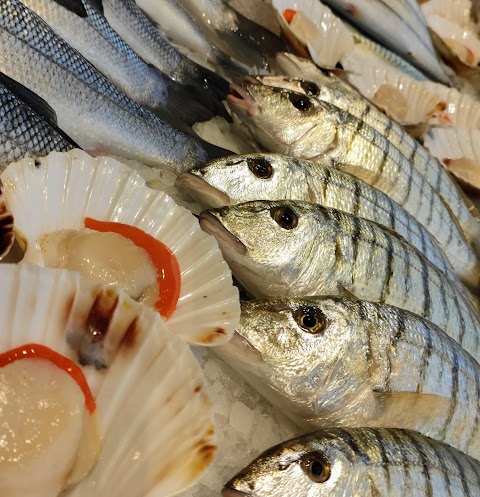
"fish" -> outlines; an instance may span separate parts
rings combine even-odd
[[[301,79],[275,76],[256,76],[256,80],[265,85],[283,88],[307,95],[333,105],[355,116],[380,133],[388,140],[410,161],[412,165],[429,183],[435,189],[454,216],[468,239],[473,243],[478,239],[480,224],[477,211],[475,218],[473,205],[448,173],[444,166],[421,144],[410,135],[405,129],[366,100],[349,85],[336,76],[331,70],[319,70],[314,81],[305,81]]]
[[[222,252],[235,277],[253,298],[258,299],[271,297],[311,295],[353,296],[358,299],[389,304],[415,313],[431,321],[447,334],[458,333],[458,342],[467,351],[475,351],[480,341],[480,317],[465,290],[451,281],[419,252],[394,232],[373,222],[344,213],[338,210],[304,202],[288,200],[284,201],[255,201],[204,211],[200,215],[200,225],[206,232],[215,236]]]
[[[146,64],[115,32],[103,16],[101,3],[97,5],[89,0],[28,0],[21,2],[42,18],[57,34],[78,51],[115,85],[133,100],[163,117],[162,114],[175,114],[189,124],[210,119],[219,108],[224,116],[228,115],[220,101],[217,106],[211,109],[201,103],[182,85],[174,81],[153,66]]]
[[[102,0],[103,14],[111,26],[128,45],[147,63],[157,67],[160,71],[187,88],[203,102],[208,102],[209,107],[214,108],[218,101],[223,101],[228,93],[229,83],[223,78],[212,71],[194,62],[180,52],[167,41],[138,7],[133,0]]]
[[[330,167],[329,161],[315,162],[288,157],[276,154],[256,153],[218,159],[182,174],[180,180],[183,187],[204,209],[219,207],[255,200],[301,200],[341,210],[350,214],[376,222],[396,232],[416,248],[453,281],[459,282],[454,270],[435,240],[421,224],[385,194],[343,171]],[[480,266],[465,267],[465,261],[455,257],[456,269],[465,277],[465,281],[474,284],[480,282]]]
[[[355,2],[344,0],[325,0],[324,3],[330,7],[334,12],[347,19],[355,26],[366,32],[383,45],[395,52],[436,80],[445,84],[450,84],[450,78],[436,52],[425,20],[419,8],[413,6],[413,2],[405,2],[401,0],[355,0]],[[382,18],[382,22],[377,21]]]
[[[472,239],[460,228],[458,221],[432,185],[414,168],[412,164],[386,137],[357,117],[329,103],[289,90],[259,85],[248,85],[244,88],[232,84],[232,94],[227,97],[227,101],[233,112],[237,114],[264,150],[310,160],[328,157],[334,166],[354,175],[388,195],[421,223],[436,239],[449,258],[462,251],[464,257],[474,264],[478,256],[473,247],[480,247],[480,223],[472,224],[476,231]]]
[[[309,430],[337,426],[359,427],[366,426],[411,429],[455,447],[476,459],[480,458],[480,367],[476,359],[480,358],[480,349],[470,356],[457,344],[460,329],[450,337],[432,323],[412,313],[392,306],[342,297],[305,297],[243,302],[240,323],[232,341],[217,349],[218,353],[268,399],[301,426]]]
[[[265,451],[227,483],[222,491],[222,497],[282,497],[289,495],[316,497],[405,497],[409,496],[422,497],[472,497],[480,495],[480,462],[447,445],[413,431],[383,428],[379,429],[365,427],[361,428],[326,428],[279,444]]]
[[[9,163],[27,156],[34,157],[41,157],[47,155],[52,151],[67,151],[78,146],[57,125],[55,112],[46,102],[29,90],[4,74],[0,72],[0,165],[1,169]]]
[[[59,127],[82,148],[93,155],[112,154],[139,161],[149,166],[170,168],[176,171],[185,170],[219,156],[231,154],[193,136],[193,132],[179,129],[144,109],[121,92],[85,59],[52,31],[44,21],[17,0],[7,0],[0,3],[0,70],[46,100],[56,113]]]

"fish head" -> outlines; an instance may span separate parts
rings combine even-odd
[[[315,82],[293,77],[281,76],[260,75],[255,77],[255,80],[260,84],[272,87],[281,88],[302,94],[311,97],[319,97],[321,94],[321,87]],[[251,81],[250,77],[249,79],[245,81]]]
[[[231,92],[227,97],[227,101],[231,109],[241,119],[257,142],[267,151],[289,155],[300,158],[313,159],[322,155],[335,146],[337,135],[337,123],[329,116],[328,109],[322,101],[290,90],[262,85],[249,85],[242,87],[235,85],[231,85]]]
[[[339,412],[339,405],[348,415],[357,404],[355,395],[365,384],[370,375],[363,345],[363,335],[359,330],[364,324],[355,321],[355,314],[350,311],[349,303],[346,299],[325,297],[304,298],[283,298],[243,302],[240,323],[236,331],[236,338],[218,350],[235,368],[241,371],[264,395],[290,415],[305,422],[315,418],[330,419],[332,411]]]
[[[206,211],[200,214],[200,224],[203,229],[216,237],[223,255],[239,282],[256,298],[297,294],[309,294],[307,285],[312,281],[312,272],[319,270],[319,264],[329,276],[335,263],[331,254],[316,254],[316,239],[326,237],[333,238],[332,229],[325,221],[322,225],[321,213],[316,213],[317,207],[312,204],[290,201],[254,201]]]
[[[372,495],[368,486],[368,472],[363,468],[363,464],[352,448],[338,440],[334,431],[325,430],[288,441],[268,449],[227,483],[222,491],[222,497],[280,497],[291,496],[326,497],[343,497],[347,495]]]
[[[290,198],[310,200],[311,192],[309,185],[310,175],[307,167],[303,167],[296,160],[273,154],[263,154],[257,153],[217,159],[201,167],[192,170],[188,173],[184,173],[181,177],[182,184],[189,194],[193,197],[205,208],[214,208],[258,199],[271,200]]]

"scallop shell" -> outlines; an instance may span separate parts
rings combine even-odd
[[[103,284],[97,284],[71,271],[27,265],[1,264],[0,269],[0,330],[0,352],[29,343],[39,343],[47,346],[78,363],[77,352],[67,343],[66,334],[71,329],[91,331],[93,322],[101,323],[105,339],[110,341],[115,351],[109,369],[96,370],[93,366],[81,366],[95,398],[102,439],[100,458],[90,473],[74,487],[62,495],[70,497],[103,497],[109,495],[117,497],[164,497],[180,492],[192,483],[211,461],[215,448],[210,400],[204,391],[203,377],[199,366],[188,346],[171,332],[157,313],[134,301],[121,291]]]
[[[202,231],[195,217],[186,209],[179,206],[165,193],[149,188],[138,174],[128,167],[111,158],[101,157],[94,159],[81,150],[74,150],[67,153],[54,152],[36,162],[26,159],[8,166],[1,176],[6,200],[15,217],[15,227],[27,241],[27,249],[23,261],[43,265],[43,257],[38,241],[42,234],[62,229],[77,229],[83,227],[85,216],[104,221],[120,222],[138,227],[161,241],[172,250],[178,261],[181,272],[181,287],[179,300],[175,310],[168,320],[168,327],[189,342],[204,345],[216,345],[229,340],[239,320],[239,307],[238,290],[233,286],[231,273],[221,254],[215,239]]]
[[[13,216],[11,212],[7,206],[5,199],[0,188],[0,260],[7,255],[11,248],[15,239],[14,232]]]
[[[432,129],[425,135],[424,140],[425,145],[432,154],[436,157],[456,176],[466,184],[480,190],[480,130],[463,128],[452,127],[450,128],[436,128]]]

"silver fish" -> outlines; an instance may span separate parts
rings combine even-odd
[[[157,113],[162,117],[162,113],[176,114],[183,120],[189,123],[209,120],[213,115],[213,111],[197,101],[187,89],[172,80],[153,66],[146,64],[118,35],[108,23],[97,6],[88,0],[70,0],[66,2],[59,0],[24,0],[22,3],[38,15],[62,38],[79,52],[124,93],[141,105]],[[223,116],[227,113],[220,101],[216,108],[223,108]]]
[[[240,371],[252,385],[299,424],[311,429],[333,426],[367,426],[411,429],[453,446],[478,459],[480,455],[480,367],[475,359],[435,325],[410,312],[386,305],[343,298],[312,297],[243,302],[240,323],[232,342],[215,350],[231,365]],[[461,330],[457,330],[453,338],[458,338]],[[480,358],[480,350],[476,350],[475,357]]]
[[[428,150],[410,135],[404,128],[380,111],[330,71],[322,70],[317,73],[315,81],[307,81],[276,76],[258,76],[256,79],[263,84],[287,89],[310,96],[331,104],[355,116],[380,133],[396,147],[411,163],[418,172],[423,175],[447,205],[461,227],[468,241],[474,243],[478,241],[480,222],[472,214],[473,206],[438,160],[430,154]]]
[[[75,147],[75,143],[56,125],[56,116],[52,108],[44,101],[29,90],[0,72],[0,166],[5,166],[10,162],[15,161],[27,156],[34,157],[41,157],[47,155],[52,151],[67,151]]]
[[[203,101],[209,102],[209,107],[219,100],[225,99],[228,92],[228,82],[213,72],[195,63],[176,49],[166,40],[132,0],[103,0],[102,3],[105,17],[111,26],[142,59],[156,67],[171,78],[187,87]]]
[[[203,212],[200,216],[200,223],[203,229],[216,237],[225,259],[239,281],[254,298],[308,295],[353,295],[359,299],[390,304],[415,313],[435,323],[450,336],[458,334],[457,340],[465,350],[475,352],[480,344],[480,317],[463,289],[450,280],[420,253],[395,233],[373,222],[314,204],[295,201],[255,201]]]
[[[400,0],[343,0],[326,0],[323,1],[337,13],[351,21],[353,25],[368,33],[383,45],[389,48],[437,80],[446,84],[450,83],[450,79],[434,48],[426,22],[420,10]]]
[[[205,209],[218,207],[255,200],[302,200],[341,210],[350,214],[376,222],[395,231],[421,252],[449,278],[459,282],[450,264],[435,240],[410,214],[383,193],[360,180],[338,169],[331,168],[328,160],[325,164],[273,154],[263,154],[257,153],[218,159],[182,175],[181,180],[182,186]],[[467,267],[464,260],[455,258],[456,268],[466,282],[474,285],[480,283],[480,265]]]
[[[287,495],[317,497],[477,497],[480,493],[480,462],[447,445],[409,430],[362,428],[330,428],[289,440],[266,451],[228,482],[222,492],[222,497],[283,497]]]
[[[209,156],[225,155],[225,151],[218,149],[163,121],[131,100],[117,89],[87,61],[55,34],[46,23],[17,0],[7,0],[0,3],[0,70],[33,91],[49,103],[57,114],[59,127],[63,130],[84,149],[94,154],[109,153],[137,160],[149,165],[160,167],[168,167],[180,171],[208,161]]]
[[[462,258],[476,264],[477,256],[453,214],[434,188],[412,164],[386,137],[357,117],[333,105],[305,95],[288,90],[260,85],[248,85],[245,89],[232,84],[232,94],[226,98],[232,109],[247,126],[257,141],[266,150],[311,160],[328,157],[334,165],[354,175],[388,195],[420,222],[436,239],[451,261],[462,251]],[[480,224],[473,220],[473,228],[477,229],[473,243],[480,248]]]

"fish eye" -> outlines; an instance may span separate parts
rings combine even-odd
[[[311,107],[312,105],[310,99],[306,96],[292,93],[290,94],[289,95],[289,99],[293,106],[297,109],[303,112],[308,111]]]
[[[249,159],[247,162],[250,170],[255,176],[261,179],[267,179],[271,177],[273,173],[273,169],[269,161],[265,159]]]
[[[288,207],[280,207],[276,208],[271,208],[271,214],[272,218],[276,221],[279,226],[285,229],[289,230],[293,229],[297,226],[298,222],[298,217],[294,211]]]
[[[326,322],[324,315],[321,311],[313,307],[302,307],[296,311],[295,315],[295,319],[298,325],[307,332],[311,334],[316,334],[320,332],[324,329]]]
[[[302,81],[301,86],[305,93],[310,96],[317,96],[320,94],[320,90],[318,86],[314,83],[309,81]]]
[[[313,482],[318,483],[324,483],[330,478],[331,474],[331,467],[330,463],[325,454],[321,453],[311,454],[304,458],[301,463],[301,467],[306,474]]]

